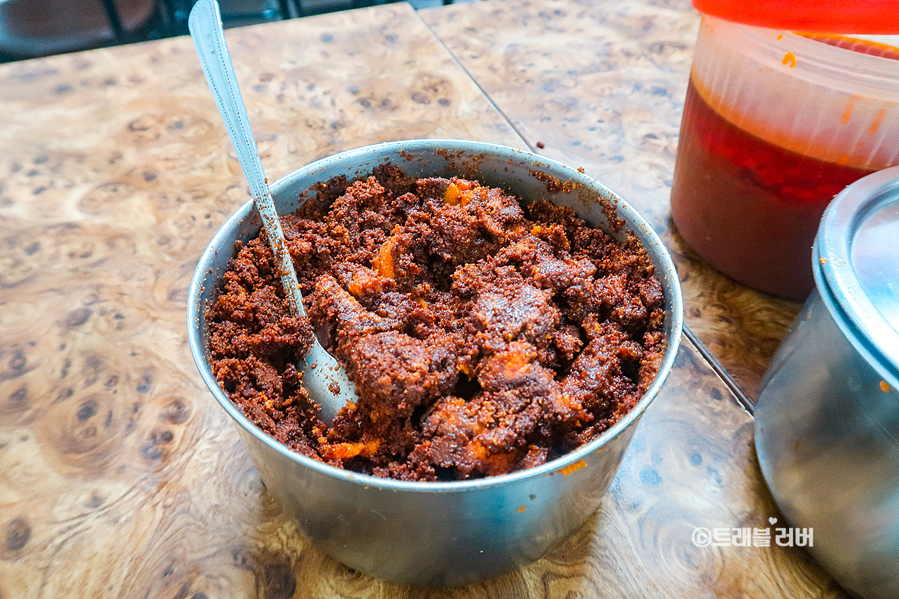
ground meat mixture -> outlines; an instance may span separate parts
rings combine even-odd
[[[230,398],[258,427],[292,449],[341,468],[404,480],[429,481],[466,479],[501,474],[535,466],[573,450],[606,430],[634,406],[656,375],[664,349],[662,289],[647,253],[633,236],[622,243],[587,225],[569,210],[535,198],[527,207],[502,191],[462,179],[413,179],[394,166],[384,165],[367,177],[351,182],[341,178],[329,182],[295,214],[281,218],[310,318],[291,317],[272,254],[263,235],[239,248],[225,275],[223,288],[206,315],[213,372]],[[319,420],[296,367],[310,347],[313,324],[323,346],[343,364],[358,390],[359,402],[343,409],[331,427]]]

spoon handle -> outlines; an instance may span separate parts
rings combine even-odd
[[[188,27],[205,75],[250,188],[256,207],[262,218],[292,313],[296,316],[306,316],[298,281],[264,172],[254,137],[251,130],[224,38],[219,8],[216,0],[198,0],[190,12]],[[303,369],[303,382],[311,398],[320,403],[320,417],[330,424],[339,410],[349,403],[357,400],[355,387],[343,369],[314,336]]]
[[[254,137],[252,133],[224,37],[219,6],[215,0],[198,0],[189,14],[188,27],[204,73],[251,191],[256,206],[263,220],[289,302],[292,314],[306,316],[296,275],[265,175]]]
[[[266,189],[264,172],[243,102],[223,33],[219,4],[214,0],[198,0],[190,12],[188,26],[191,35],[206,78],[227,129],[231,141],[244,172],[254,199],[265,195]]]

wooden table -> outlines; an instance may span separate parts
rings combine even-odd
[[[697,547],[690,538],[695,527],[762,527],[778,516],[755,461],[749,407],[771,354],[799,306],[746,290],[706,268],[681,242],[669,224],[668,200],[678,129],[698,19],[685,0],[492,0],[413,13],[404,3],[228,31],[227,37],[268,175],[273,179],[326,154],[386,140],[422,137],[466,138],[532,149],[586,170],[611,185],[648,217],[674,253],[684,289],[689,332],[667,384],[642,421],[620,471],[593,518],[569,541],[540,561],[494,581],[459,589],[420,589],[383,582],[346,568],[306,541],[268,495],[227,417],[204,388],[190,356],[185,333],[186,289],[200,253],[219,226],[248,195],[189,39],[174,39],[0,66],[0,564],[0,598],[23,597],[476,597],[843,597],[843,592],[803,549],[775,547]]]

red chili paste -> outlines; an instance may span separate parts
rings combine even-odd
[[[664,297],[648,254],[633,235],[622,242],[587,226],[569,210],[537,199],[525,210],[515,197],[466,179],[415,179],[388,165],[352,183],[342,179],[330,181],[298,213],[281,218],[310,318],[291,317],[264,234],[239,250],[229,266],[221,293],[206,313],[213,372],[232,401],[261,429],[294,450],[333,465],[377,476],[419,481],[453,480],[502,474],[538,465],[572,450],[605,431],[637,403],[656,375],[664,349]],[[343,409],[330,429],[318,419],[295,366],[311,344],[312,320],[325,348],[343,364],[358,390],[360,401]]]

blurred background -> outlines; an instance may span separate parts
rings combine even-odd
[[[187,34],[187,17],[195,0],[0,0],[0,63],[105,46],[115,45]],[[388,3],[398,0],[219,0],[225,27],[232,27]],[[416,9],[468,0],[409,0]]]

